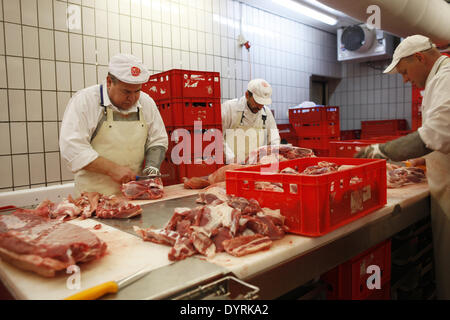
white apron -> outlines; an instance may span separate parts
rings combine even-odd
[[[262,115],[263,119],[263,125],[257,126],[243,125],[244,111],[241,111],[234,124],[232,125],[231,130],[226,130],[226,143],[231,146],[235,156],[237,163],[243,163],[247,158],[250,152],[264,145],[264,138],[267,131],[265,123],[267,115]]]
[[[439,151],[434,151],[426,156],[427,178],[430,190],[431,206],[431,218],[433,238],[434,264],[436,281],[436,291],[437,299],[450,299],[450,154],[445,154]],[[446,59],[442,61],[441,66],[447,63],[450,63],[450,59]],[[427,112],[422,113],[424,123],[427,119]]]
[[[101,126],[91,143],[94,150],[101,156],[121,166],[127,167],[137,174],[138,176],[141,172],[145,154],[145,146],[148,134],[148,128],[141,109],[139,106],[139,120],[135,121],[114,121],[113,117],[114,111],[110,108],[106,108],[103,104],[102,86],[100,86],[100,94],[101,100],[100,105],[106,109],[106,119]],[[76,197],[79,197],[82,192],[98,192],[105,195],[120,194],[120,184],[116,182],[106,175],[85,170],[80,170],[74,175],[75,183]]]

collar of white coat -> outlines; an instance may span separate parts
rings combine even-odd
[[[444,60],[448,58],[447,56],[443,55],[441,57],[437,59],[430,72],[427,78],[425,86],[426,87],[433,77],[434,77],[443,61]]]
[[[265,106],[255,114],[248,108],[247,104],[247,100],[245,96],[244,96],[242,97],[241,97],[238,103],[237,111],[244,111],[248,110],[248,111],[256,116],[257,115],[261,113],[263,109],[263,113],[266,114]]]
[[[109,98],[106,82],[105,82],[101,85],[103,85],[103,100],[104,106],[111,107],[112,110],[123,114],[127,114],[137,112],[139,107],[141,106],[139,100],[137,101],[135,105],[134,105],[130,108],[126,110],[121,109],[112,104],[112,103]]]

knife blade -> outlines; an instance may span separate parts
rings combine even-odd
[[[106,294],[111,293],[117,293],[121,289],[140,279],[150,273],[154,269],[152,268],[146,267],[118,281],[109,281],[79,292],[64,299],[67,300],[94,300],[100,298]]]

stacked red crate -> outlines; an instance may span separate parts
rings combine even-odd
[[[289,121],[293,126],[297,134],[298,140],[298,146],[313,149],[316,154],[322,156],[328,156],[328,144],[330,140],[339,140],[340,136],[339,113],[339,107],[335,106],[315,106],[317,107],[299,108],[293,108],[289,109]]]
[[[155,101],[162,118],[165,124],[169,139],[169,147],[161,167],[161,174],[169,174],[163,181],[165,185],[181,183],[183,177],[206,176],[218,169],[220,165],[217,161],[215,152],[204,152],[215,148],[207,147],[212,144],[218,148],[222,147],[213,138],[209,141],[205,141],[210,136],[219,137],[222,128],[220,94],[220,74],[216,72],[197,71],[189,70],[173,69],[158,74],[152,75],[147,83],[143,85],[142,90],[151,96]],[[207,153],[212,157],[205,157]]]
[[[332,300],[390,300],[391,255],[391,240],[389,239],[358,255],[322,275],[322,279],[327,285],[327,299]],[[376,287],[379,283],[379,288]]]
[[[361,139],[369,139],[374,137],[387,136],[398,136],[402,134],[402,132],[407,130],[407,121],[404,119],[392,119],[388,120],[361,121]]]
[[[278,124],[277,126],[279,131],[281,142],[282,143],[292,144],[294,146],[298,146],[298,138],[292,124],[288,123],[289,124]]]

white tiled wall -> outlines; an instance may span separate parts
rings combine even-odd
[[[352,63],[350,62],[342,64],[342,79],[335,91],[330,98],[330,104],[340,106],[340,120],[341,130],[352,130],[361,129],[361,121],[368,120],[407,119],[410,128],[411,122],[411,107],[412,91],[410,83],[404,84],[401,76],[397,74],[392,75],[381,73],[390,61],[380,61],[375,63],[370,67],[365,63]]]
[[[271,83],[274,89],[272,106],[276,111],[276,117],[279,123],[288,122],[287,108],[309,99],[309,76],[313,74],[335,77],[341,76],[341,66],[336,60],[336,39],[334,35],[231,0],[10,0],[0,0],[0,192],[69,181],[74,177],[61,161],[58,146],[59,126],[68,100],[77,90],[103,81],[106,75],[109,58],[119,52],[131,53],[141,58],[153,74],[175,68],[192,69],[221,72],[222,101],[242,96],[250,78],[262,77]],[[237,45],[237,37],[241,32],[251,43],[250,53]],[[78,11],[81,19],[76,19]]]

